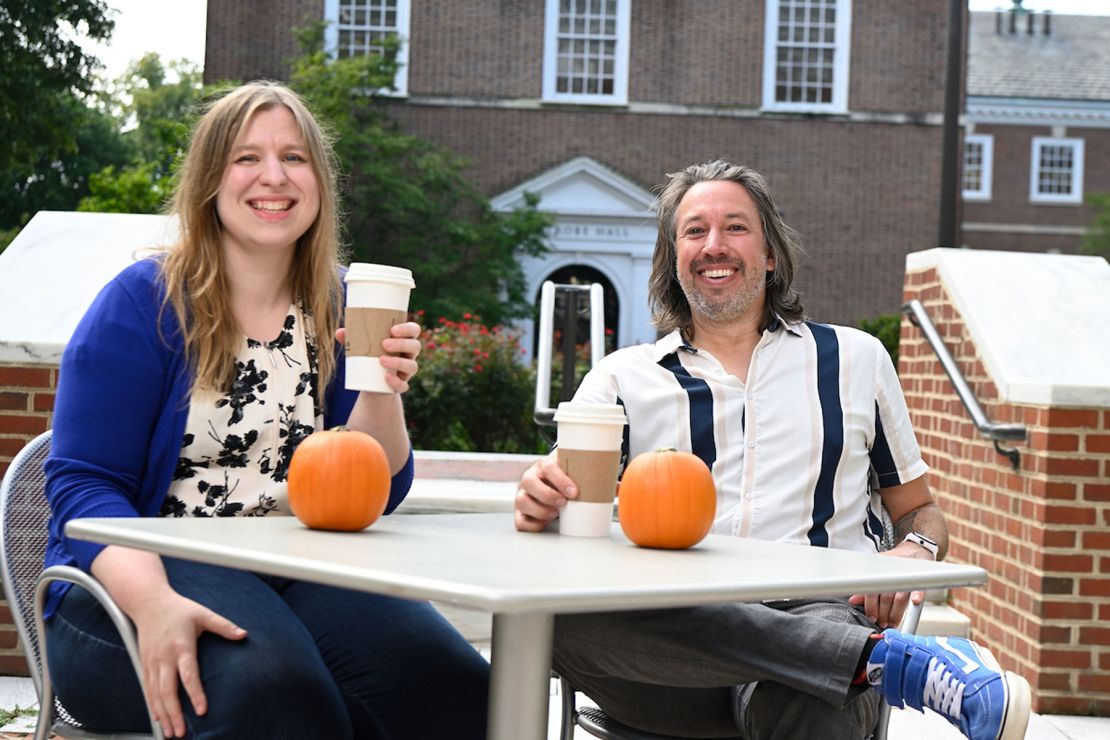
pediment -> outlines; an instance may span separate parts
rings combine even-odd
[[[525,192],[540,196],[539,207],[541,211],[560,215],[599,216],[642,219],[654,217],[652,206],[654,199],[651,193],[604,165],[588,157],[580,156],[566,162],[498,195],[491,200],[492,208],[501,211],[510,210],[523,204]]]

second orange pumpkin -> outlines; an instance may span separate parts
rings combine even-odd
[[[618,513],[622,529],[629,540],[644,547],[679,549],[689,548],[701,541],[712,527],[716,510],[716,491],[711,472],[704,462],[695,455],[670,449],[663,449],[638,455],[628,465],[621,480],[618,498]]]

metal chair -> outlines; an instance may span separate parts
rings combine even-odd
[[[54,695],[47,662],[43,612],[47,587],[53,581],[66,581],[86,589],[99,601],[119,631],[137,674],[141,675],[138,647],[133,625],[95,578],[79,569],[67,566],[53,566],[43,571],[50,511],[45,496],[45,476],[43,464],[50,451],[51,433],[47,431],[28,443],[13,460],[0,486],[0,565],[5,596],[22,645],[39,702],[39,710],[34,739],[45,740],[52,733],[74,740],[164,740],[160,727],[150,714],[151,733],[96,731],[84,727],[69,714]]]

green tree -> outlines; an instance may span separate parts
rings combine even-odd
[[[546,249],[544,235],[551,218],[536,209],[536,199],[511,214],[492,211],[489,203],[464,177],[465,162],[448,150],[402,132],[388,114],[380,92],[391,89],[397,67],[391,44],[383,54],[332,60],[323,49],[323,24],[316,24],[297,32],[304,54],[294,61],[291,83],[334,130],[337,152],[345,171],[342,192],[354,259],[412,267],[417,277],[411,306],[424,310],[429,318],[459,316],[465,313],[481,315],[491,326],[530,314],[532,309],[518,257],[542,254]]]
[[[1110,259],[1110,193],[1095,193],[1087,195],[1087,202],[1095,211],[1094,217],[1080,244],[1080,251],[1087,254],[1100,255]]]
[[[158,213],[171,193],[177,165],[187,146],[189,133],[198,113],[199,102],[215,91],[203,86],[200,71],[193,64],[183,60],[164,65],[157,54],[150,53],[130,65],[126,73],[113,84],[108,100],[120,128],[128,128],[122,136],[131,153],[131,160],[121,166],[115,164],[105,167],[88,179],[88,195],[78,204],[78,210],[101,212]]]
[[[91,94],[95,71],[100,65],[96,58],[85,53],[75,39],[81,36],[100,41],[110,38],[115,23],[108,16],[108,5],[101,0],[5,0],[0,10],[0,100],[4,101],[0,108],[0,172],[29,171],[45,157],[56,159],[58,154],[76,150],[78,127],[74,127],[72,98]]]
[[[105,111],[68,92],[54,93],[58,107],[66,112],[66,127],[73,135],[72,147],[64,150],[55,148],[44,142],[32,162],[0,170],[0,230],[18,231],[39,210],[73,210],[87,193],[89,176],[108,166],[123,166],[132,159],[131,148],[120,135],[118,122]]]

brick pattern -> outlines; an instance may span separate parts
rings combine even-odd
[[[35,365],[8,363],[0,363],[0,477],[6,472],[12,460],[28,441],[50,428],[58,373],[56,365]],[[0,675],[28,676],[28,670],[6,602],[0,600]]]
[[[57,381],[57,366],[0,363],[0,477],[5,473],[11,461],[27,442],[50,427]]]
[[[746,164],[765,174],[786,221],[801,232],[807,254],[797,274],[810,316],[820,321],[854,324],[858,319],[898,311],[906,253],[935,246],[941,137],[940,127],[880,124],[817,123],[805,118],[734,119],[710,116],[638,115],[619,110],[562,108],[493,111],[479,108],[414,106],[397,103],[390,110],[408,132],[443,144],[474,163],[468,174],[483,193],[499,193],[579,155],[590,156],[648,189],[662,183],[666,174],[692,163],[721,157]],[[881,185],[873,176],[882,172]]]
[[[971,618],[973,637],[991,647],[1006,668],[1022,674],[1033,684],[1035,709],[1041,713],[1108,714],[1110,706],[1110,596],[1110,410],[1027,406],[1002,402],[963,321],[933,268],[907,274],[904,298],[921,300],[990,420],[1027,425],[1028,440],[1018,445],[1022,457],[1018,472],[977,432],[922,333],[907,322],[903,322],[899,370],[913,424],[927,462],[932,466],[930,484],[951,528],[950,560],[980,565],[991,574],[984,588],[952,590],[952,604]]]
[[[493,196],[580,154],[595,158],[649,189],[685,165],[721,157],[750,165],[768,176],[779,206],[805,239],[809,255],[798,275],[812,319],[845,324],[898,310],[905,254],[935,246],[942,146],[940,127],[916,122],[942,110],[947,2],[940,0],[900,3],[865,0],[853,1],[849,107],[854,113],[905,113],[911,124],[851,123],[838,116],[782,115],[736,118],[726,115],[733,107],[752,111],[761,106],[765,4],[762,0],[637,2],[632,3],[629,90],[630,103],[689,106],[705,113],[696,115],[631,114],[626,108],[544,104],[527,110],[472,105],[473,101],[539,100],[542,84],[544,4],[541,0],[468,0],[447,3],[412,0],[409,87],[411,97],[464,100],[468,105],[435,107],[396,99],[389,107],[405,131],[447,146],[472,163],[468,174],[483,194]],[[322,13],[322,0],[281,0],[265,4],[252,0],[240,3],[209,3],[205,80],[289,76],[280,63],[295,51],[285,37],[297,18]]]
[[[994,135],[992,198],[988,202],[963,202],[962,221],[978,223],[1031,224],[1049,226],[1088,227],[1095,214],[1090,205],[1032,203],[1029,197],[1032,138],[1052,136],[1052,129],[1048,126],[1017,126],[978,124],[975,133]],[[1110,191],[1110,129],[1067,127],[1066,137],[1083,139],[1085,143],[1084,194]],[[964,232],[962,242],[974,248],[987,249],[1001,248],[1024,251],[1043,251],[1055,249],[1065,253],[1076,253],[1081,236],[1003,234],[990,232]]]
[[[757,107],[761,105],[765,0],[673,0],[661,2],[633,1],[630,33],[629,94],[630,101],[690,105]],[[466,0],[451,2],[411,0],[409,90],[412,95],[537,99],[540,94],[543,73],[544,0]],[[920,113],[940,112],[944,103],[942,85],[947,3],[943,0],[920,0],[911,5],[880,0],[853,1],[849,99],[853,110]],[[298,51],[289,30],[323,16],[323,0],[244,0],[233,3],[209,2],[207,19],[205,81],[224,79],[288,78],[288,62]]]

